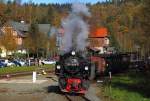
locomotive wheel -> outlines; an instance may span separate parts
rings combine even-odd
[[[95,78],[95,76],[96,72],[95,74],[96,67],[94,63],[91,65],[90,77],[89,78],[90,80],[94,80]]]

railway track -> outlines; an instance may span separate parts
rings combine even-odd
[[[83,95],[70,94],[65,94],[65,99],[66,97],[67,101],[92,101],[90,100]]]
[[[11,77],[16,77],[23,76],[32,75],[33,72],[31,71],[29,72],[23,72],[13,73],[9,73],[10,77],[13,78]],[[0,75],[0,79],[6,78],[7,76],[7,74],[2,74],[4,75]],[[49,73],[53,73],[55,71],[49,70],[44,70]],[[37,72],[41,72],[39,69]]]

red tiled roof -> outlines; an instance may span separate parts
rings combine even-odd
[[[104,28],[99,28],[93,33],[91,33],[90,37],[107,37],[108,36],[108,32],[107,28],[106,28],[102,27]]]

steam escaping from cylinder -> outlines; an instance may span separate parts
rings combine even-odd
[[[63,50],[65,53],[71,51],[71,50],[80,51],[84,51],[86,47],[88,44],[87,40],[88,38],[89,30],[89,26],[84,20],[85,17],[89,17],[90,15],[90,14],[89,10],[85,4],[77,3],[73,3],[72,6],[72,10],[69,15],[66,19],[62,20],[62,27],[63,27],[65,32],[64,35],[62,42]]]

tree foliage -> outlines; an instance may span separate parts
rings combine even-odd
[[[5,28],[5,33],[2,37],[1,35],[0,41],[2,46],[6,48],[6,50],[11,51],[15,51],[17,49],[17,45],[15,36],[13,35],[12,30],[11,28],[7,28],[6,30]]]
[[[46,34],[39,31],[39,28],[37,23],[33,22],[30,26],[29,32],[24,41],[24,47],[29,51],[34,53],[38,53],[37,54],[38,57],[39,50],[46,50],[47,46],[48,38],[47,40],[47,35]]]
[[[111,45],[118,47],[120,51],[137,51],[136,46],[139,46],[143,52],[144,53],[150,50],[150,42],[148,41],[150,38],[149,32],[150,24],[150,0],[114,0],[111,2],[112,0],[107,0],[107,2],[106,3],[86,4],[90,7],[91,17],[87,18],[90,24],[90,32],[93,33],[97,28],[102,27],[107,27],[109,31],[110,36],[115,42]],[[31,2],[29,3],[20,4],[16,3],[22,1],[18,0],[15,2],[13,2],[9,0],[7,3],[0,3],[0,26],[1,26],[7,21],[10,19],[12,20],[19,21],[23,20],[27,23],[31,24],[29,35],[25,40],[26,45],[24,45],[33,51],[39,48],[49,47],[47,46],[49,45],[45,46],[46,40],[53,41],[51,40],[55,41],[52,37],[52,39],[47,38],[47,36],[43,34],[44,33],[38,31],[38,23],[48,23],[52,25],[50,26],[60,27],[61,25],[61,19],[65,17],[68,13],[72,5],[68,4],[35,4]],[[33,23],[31,22],[36,22],[37,23]],[[146,50],[145,52],[143,51]]]

